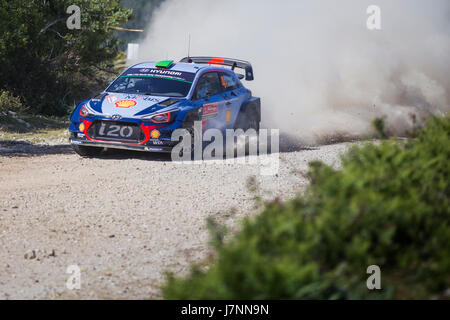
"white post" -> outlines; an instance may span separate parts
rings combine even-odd
[[[127,64],[131,64],[134,61],[138,60],[139,56],[139,44],[135,43],[128,43],[127,56]]]

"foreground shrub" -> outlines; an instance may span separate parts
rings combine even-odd
[[[417,138],[405,144],[389,140],[377,145],[369,144],[351,149],[342,159],[342,169],[336,170],[320,162],[311,163],[309,175],[311,182],[306,195],[283,204],[277,203],[268,204],[260,215],[251,220],[246,220],[241,231],[227,243],[216,245],[217,257],[207,271],[197,266],[186,278],[170,277],[164,289],[164,297],[170,299],[355,299],[378,298],[430,298],[442,294],[450,285],[450,214],[449,210],[450,178],[450,120],[446,119],[434,119]],[[378,265],[381,269],[382,290],[367,290],[366,281],[369,276],[366,272],[369,265]]]

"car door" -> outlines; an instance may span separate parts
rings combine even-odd
[[[210,71],[203,74],[198,81],[193,96],[194,103],[196,107],[202,107],[202,113],[203,131],[212,128],[216,128],[221,130],[225,130],[224,121],[225,114],[224,111],[224,103],[225,105],[224,93],[220,83],[218,72]]]
[[[226,72],[220,72],[219,75],[220,84],[221,84],[223,92],[223,96],[225,100],[224,105],[223,120],[227,129],[232,129],[238,116],[241,107],[246,97],[242,93],[242,87],[236,76],[230,73]]]

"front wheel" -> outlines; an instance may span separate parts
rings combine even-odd
[[[99,156],[103,150],[103,148],[99,147],[89,147],[76,145],[72,145],[73,150],[79,155],[83,157],[92,157]]]

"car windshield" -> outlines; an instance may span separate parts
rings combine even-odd
[[[126,75],[118,78],[108,87],[107,92],[111,92],[136,94],[160,96],[175,97],[183,97],[187,96],[192,85],[192,82],[179,79],[174,79],[157,76],[130,76]]]

